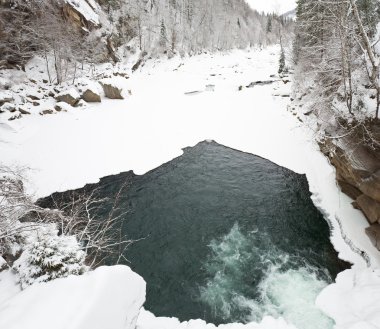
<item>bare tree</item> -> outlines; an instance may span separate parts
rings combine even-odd
[[[12,247],[15,243],[23,244],[24,237],[39,229],[42,225],[55,224],[58,229],[60,235],[76,237],[86,255],[86,264],[93,268],[103,263],[106,258],[111,258],[117,263],[125,258],[125,250],[133,241],[126,239],[122,233],[124,223],[122,219],[126,213],[119,209],[119,200],[127,185],[123,185],[116,195],[111,208],[107,214],[99,216],[99,211],[103,206],[106,199],[97,198],[96,190],[90,193],[71,193],[69,200],[53,200],[54,209],[49,209],[35,203],[31,197],[24,191],[24,176],[22,170],[0,166],[0,255],[10,255]]]
[[[127,210],[121,210],[120,201],[122,194],[128,188],[125,182],[114,197],[111,208],[105,215],[101,212],[105,203],[109,201],[109,198],[98,198],[98,190],[79,192],[74,191],[58,199],[54,195],[49,198],[55,208],[60,209],[60,214],[58,226],[61,233],[67,235],[74,235],[82,244],[87,256],[87,264],[93,268],[98,266],[103,263],[106,258],[113,258],[117,264],[123,259],[126,260],[125,255],[125,251],[133,241],[124,237],[123,232],[124,220]]]
[[[379,118],[380,96],[380,92],[379,69],[379,59],[375,52],[367,34],[364,27],[362,19],[357,6],[356,0],[350,0],[354,15],[356,23],[358,27],[360,39],[359,44],[362,49],[366,59],[369,67],[367,72],[370,80],[373,85],[373,87],[376,91],[377,96],[376,97],[376,109],[375,118]]]

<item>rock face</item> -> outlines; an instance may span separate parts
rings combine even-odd
[[[368,196],[364,194],[361,194],[356,200],[358,206],[363,212],[367,218],[370,224],[380,223],[380,203],[374,200]]]
[[[378,250],[380,250],[380,224],[376,224],[372,225],[366,229],[366,233],[369,237]]]
[[[100,8],[96,2],[92,0],[65,0],[63,3],[63,12],[66,17],[71,23],[75,25],[79,28],[83,28],[91,30],[99,26],[99,20],[98,13],[100,10]]]
[[[123,91],[122,87],[118,86],[111,81],[103,81],[101,82],[100,82],[102,86],[106,97],[112,99],[124,99],[122,92]]]
[[[329,139],[320,145],[324,154],[329,157],[330,162],[336,167],[337,181],[343,192],[352,198],[354,207],[362,211],[366,217],[370,225],[366,232],[376,247],[380,250],[380,153],[362,144],[358,143],[351,137],[346,137],[336,140]]]
[[[56,100],[59,102],[64,102],[72,106],[74,106],[80,99],[80,95],[75,88],[71,88],[71,89],[62,92],[56,96]]]

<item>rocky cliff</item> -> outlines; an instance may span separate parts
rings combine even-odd
[[[353,206],[363,212],[367,219],[370,225],[365,231],[375,246],[380,250],[380,152],[376,145],[378,140],[380,140],[380,125],[374,122],[371,126],[365,129],[370,129],[371,136],[376,144],[363,142],[363,134],[356,132],[350,133],[344,137],[328,137],[320,144],[322,152],[328,157],[336,169],[337,181],[342,191],[353,199]]]

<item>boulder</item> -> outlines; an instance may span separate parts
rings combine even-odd
[[[73,108],[72,106],[64,102],[59,102],[55,104],[54,109],[59,112],[62,111],[66,112],[67,111]]]
[[[113,79],[108,79],[100,82],[102,86],[106,97],[112,99],[124,99],[123,94],[122,96],[123,89],[122,87],[116,84],[111,80]]]
[[[45,109],[47,110],[44,110],[39,113],[40,115],[44,115],[53,114],[54,112],[54,111],[50,109]]]
[[[32,114],[30,112],[21,107],[18,108],[20,109],[18,109],[21,114],[27,115]]]
[[[71,89],[64,91],[60,93],[55,97],[58,102],[64,102],[72,106],[74,106],[80,99],[80,95],[76,89],[75,88],[71,88]]]
[[[368,220],[370,224],[373,224],[380,221],[380,203],[379,203],[368,196],[363,194],[357,198],[356,202],[358,206],[363,212]]]
[[[81,98],[86,102],[90,102],[88,103],[95,102],[101,102],[101,97],[99,92],[93,88],[86,88],[84,92],[83,91]]]
[[[113,76],[118,76],[122,77],[126,79],[129,79],[129,77],[127,73],[125,72],[115,72],[114,71]]]
[[[380,250],[380,224],[375,224],[365,229],[366,233],[375,247],[379,250]]]
[[[33,94],[29,94],[28,96],[27,94],[27,97],[34,101],[42,99],[38,96]]]
[[[4,103],[0,108],[0,112],[2,113],[7,111],[11,112],[15,112],[17,109],[16,110],[16,105],[11,103]]]
[[[8,120],[11,121],[18,119],[19,119],[23,116],[21,115],[23,114],[20,113],[16,114],[9,118]]]
[[[6,103],[14,101],[14,99],[12,95],[8,92],[0,92],[0,106],[1,106]]]

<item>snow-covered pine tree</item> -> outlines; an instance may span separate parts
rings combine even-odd
[[[278,72],[280,75],[284,73],[285,73],[286,69],[285,56],[285,51],[283,47],[281,47],[281,50],[279,62],[279,68]]]
[[[89,268],[84,264],[86,255],[82,249],[74,236],[58,235],[58,231],[53,224],[42,226],[37,230],[30,233],[29,240],[25,245],[24,251],[14,264],[13,268],[16,272],[23,289],[30,285],[37,282],[47,282],[57,278],[66,277],[71,274],[76,275],[84,273]]]
[[[268,15],[267,22],[266,32],[269,33],[273,32],[272,31],[272,16],[270,15]]]
[[[165,23],[163,19],[161,21],[160,30],[160,34],[159,45],[162,51],[165,52],[167,49],[167,35]]]

